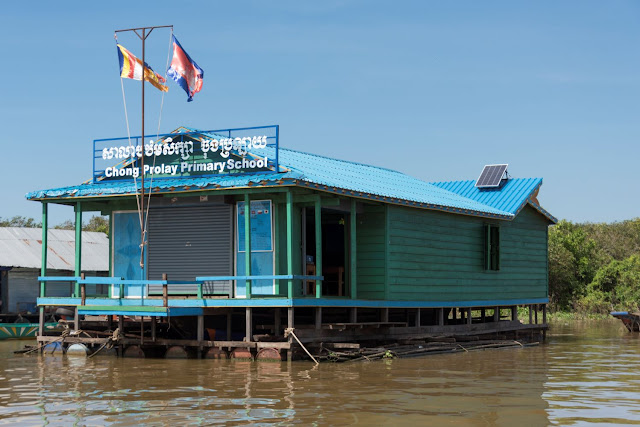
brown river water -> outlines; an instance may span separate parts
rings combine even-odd
[[[638,334],[629,334],[618,321],[554,323],[546,343],[537,347],[482,351],[397,360],[315,365],[310,362],[245,362],[226,360],[121,359],[113,357],[75,358],[58,356],[16,355],[11,353],[29,341],[0,341],[0,425],[156,425],[160,426],[228,424],[233,425],[425,425],[482,426],[607,425],[640,424],[640,339]]]

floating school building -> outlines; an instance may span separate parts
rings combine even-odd
[[[428,183],[388,169],[280,148],[278,125],[252,128],[203,131],[181,128],[143,146],[138,139],[94,140],[94,172],[91,180],[80,185],[32,192],[26,198],[41,202],[45,234],[49,203],[73,206],[79,225],[82,212],[92,211],[110,216],[110,278],[85,277],[81,244],[77,244],[73,293],[64,297],[52,293],[58,279],[49,276],[43,259],[40,307],[63,306],[76,308],[76,330],[89,318],[96,329],[104,318],[103,329],[115,329],[114,318],[124,333],[117,342],[126,354],[146,354],[168,346],[218,354],[224,349],[278,352],[296,345],[289,331],[304,343],[349,343],[405,339],[418,336],[457,334],[501,334],[546,329],[546,319],[537,320],[548,301],[547,228],[557,220],[539,205],[537,197],[542,178],[517,179],[508,177],[505,168],[489,168],[488,182],[464,181]],[[145,204],[149,206],[146,220],[140,220],[141,156],[145,156]],[[108,297],[89,294],[86,285],[108,284]],[[529,306],[529,323],[518,321],[516,306]],[[41,331],[39,341],[57,340]],[[141,223],[145,230],[145,244],[141,246]],[[85,342],[96,344],[103,338],[95,338]]]

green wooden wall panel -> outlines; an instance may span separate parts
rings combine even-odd
[[[356,267],[357,271],[358,293],[358,298],[369,299],[384,299],[385,293],[385,270],[384,266],[385,262],[385,210],[383,205],[373,205],[363,204],[362,211],[357,214],[357,237],[356,244],[357,260]]]
[[[547,220],[530,207],[525,207],[514,221],[501,221],[393,206],[389,206],[388,210],[390,227],[389,231],[388,266],[388,290],[390,299],[409,300],[429,299],[447,301],[476,299],[535,298],[546,296],[548,276],[547,267]],[[483,263],[484,249],[483,224],[500,225],[500,271],[485,271]]]

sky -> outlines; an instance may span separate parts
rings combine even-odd
[[[539,198],[543,207],[560,219],[583,222],[619,221],[640,216],[640,2],[634,1],[396,1],[208,1],[160,1],[113,4],[102,2],[9,2],[0,10],[0,35],[5,55],[0,72],[0,184],[2,191],[0,217],[27,216],[40,220],[41,204],[24,199],[29,191],[79,184],[92,176],[92,140],[127,136],[123,86],[132,135],[140,134],[140,82],[120,80],[113,30],[144,26],[173,25],[176,38],[204,71],[204,89],[188,104],[185,92],[172,82],[163,101],[159,91],[147,85],[146,132],[168,132],[182,125],[200,129],[214,129],[279,124],[282,147],[395,169],[426,181],[476,179],[485,164],[507,163],[512,177],[543,177]],[[147,39],[147,61],[158,73],[165,74],[171,31],[157,28]],[[117,41],[141,57],[141,42],[133,33],[120,33]],[[52,225],[73,217],[72,207],[50,207]]]

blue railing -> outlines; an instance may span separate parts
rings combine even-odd
[[[147,135],[145,138],[160,140],[170,137],[174,139],[186,136],[197,136],[225,138],[238,138],[247,137],[250,133],[250,131],[263,130],[267,137],[267,147],[275,147],[275,158],[269,162],[269,166],[273,167],[274,171],[264,171],[261,173],[273,173],[279,171],[279,125],[269,125],[265,126],[260,126],[240,128],[236,128],[185,132],[154,135]],[[101,139],[97,139],[93,141],[93,170],[92,179],[95,184],[99,178],[104,177],[105,172],[108,167],[121,167],[129,165],[139,157],[125,157],[121,160],[116,160],[117,164],[106,165],[107,160],[104,160],[102,156],[103,149],[110,148],[106,143],[111,143],[119,141],[126,142],[125,146],[129,148],[129,141],[135,150],[143,144],[140,136],[133,136],[129,138],[124,137]],[[215,176],[220,174],[212,174],[203,173],[196,176],[200,177]],[[113,177],[109,179],[117,181],[121,180],[130,179],[132,177],[123,177],[121,178]],[[169,177],[163,176],[153,178],[157,179],[176,178],[173,176]],[[226,175],[229,172],[219,172]]]
[[[65,276],[39,276],[37,281],[44,282],[74,282],[80,285],[80,295],[72,295],[72,297],[81,297],[83,306],[86,298],[86,285],[103,285],[118,286],[118,296],[112,298],[125,298],[125,287],[130,286],[139,287],[140,295],[131,295],[132,298],[140,298],[143,302],[147,293],[148,287],[152,285],[158,285],[163,287],[163,297],[166,303],[169,297],[168,288],[169,285],[197,285],[197,299],[203,299],[204,295],[203,290],[203,286],[206,282],[217,281],[245,281],[250,282],[256,280],[323,281],[325,276],[307,275],[252,275],[248,276],[202,276],[196,277],[194,281],[160,280],[127,280],[121,277],[89,277]],[[41,287],[41,293],[40,297],[46,297],[46,286]],[[247,298],[251,298],[250,292]],[[289,299],[294,295],[288,295]]]

